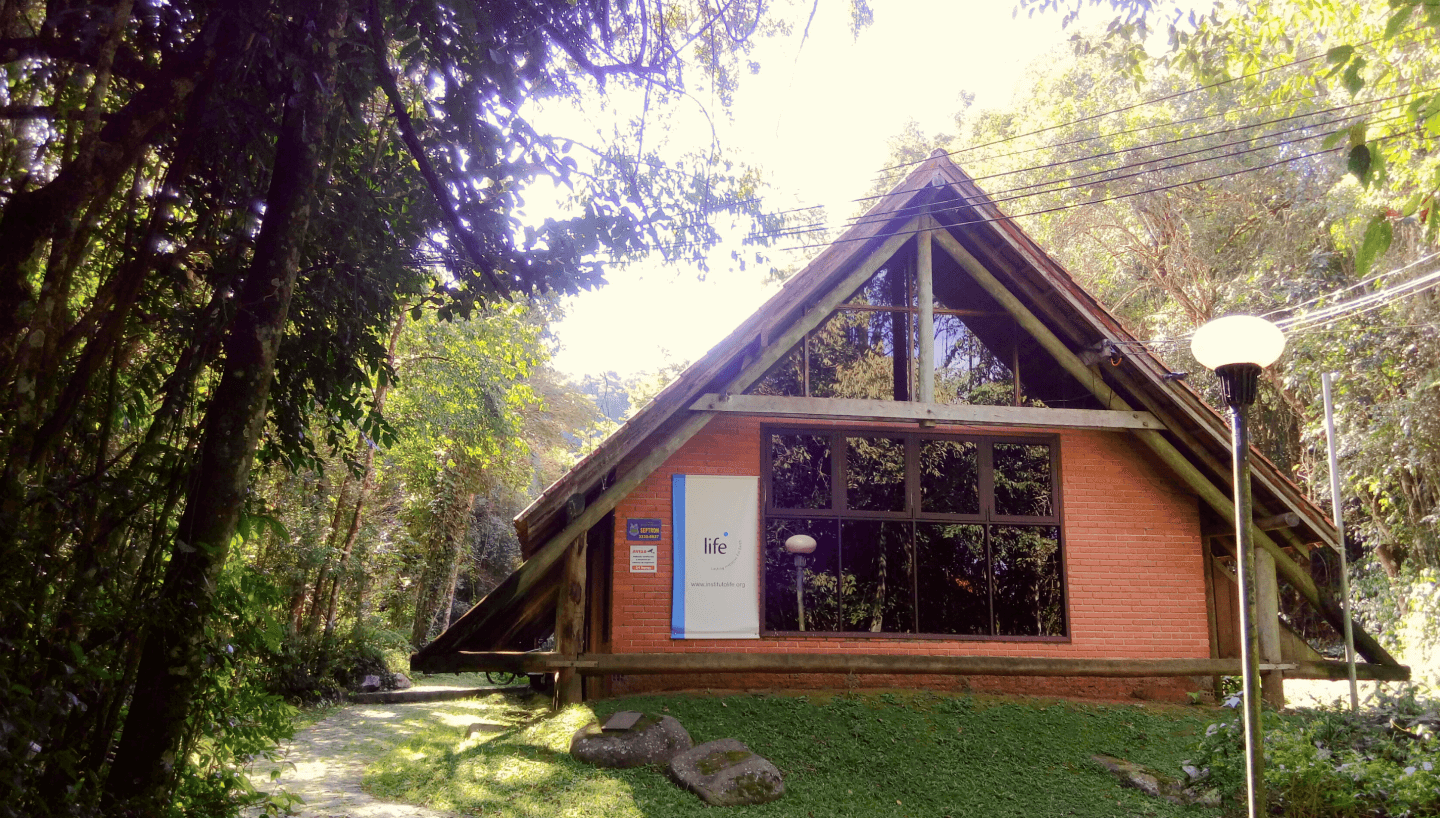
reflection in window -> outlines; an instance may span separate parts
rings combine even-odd
[[[911,401],[918,387],[918,312],[913,267],[906,259],[897,259],[873,275],[865,284],[750,389],[750,394]],[[938,298],[934,305],[935,402],[983,405],[1014,405],[1017,401],[1015,364],[1017,330],[1013,319],[983,293],[978,297],[951,294],[965,303],[950,304]]]
[[[895,367],[893,362],[894,338],[891,323],[883,313],[838,311],[822,327],[812,334],[809,344],[809,380],[810,396],[819,397],[861,399],[896,399]]]
[[[1051,462],[1049,445],[1040,444],[1019,444],[997,443],[993,447],[995,513],[1004,516],[1029,516],[1046,517],[1052,515],[1051,494]]]
[[[910,432],[871,436],[843,430],[767,430],[772,456],[767,487],[765,576],[766,630],[793,631],[801,628],[794,558],[783,550],[784,540],[798,532],[818,540],[800,575],[807,631],[950,634],[960,636],[1055,637],[1067,634],[1053,442],[975,437],[947,437]],[[831,468],[845,487],[844,497],[832,502]]]
[[[866,511],[904,511],[906,506],[905,487],[905,446],[903,440],[892,438],[868,438],[848,437],[847,444],[846,480],[848,509]]]
[[[990,530],[994,583],[994,605],[997,634],[1011,636],[1061,636],[1065,629],[1058,528],[1053,526],[992,526]]]
[[[845,630],[855,632],[914,632],[915,621],[912,601],[910,543],[911,525],[907,522],[845,520],[841,526],[842,605]]]
[[[797,569],[794,556],[783,549],[788,537],[798,534],[810,535],[818,542],[815,551],[804,558],[804,565],[799,568],[798,577],[802,585],[806,631],[841,631],[838,523],[832,519],[772,519],[767,522],[765,545],[765,626],[767,630],[800,631],[799,612],[802,597],[796,593]]]
[[[989,587],[983,525],[918,523],[915,530],[917,563],[925,568],[917,573],[918,628],[925,633],[978,635],[991,633]]]
[[[805,397],[803,349],[795,349],[785,356],[749,390],[749,394],[769,396]]]
[[[983,405],[1011,405],[1015,403],[1014,377],[1010,366],[995,353],[972,327],[972,323],[988,335],[992,343],[1010,345],[1014,342],[1011,321],[990,318],[963,318],[957,315],[937,314],[934,318],[935,399],[937,403]]]
[[[771,437],[772,496],[774,506],[781,508],[804,509],[828,509],[831,504],[831,455],[829,436],[800,434],[776,434]]]
[[[920,468],[921,510],[925,512],[963,514],[976,514],[980,513],[979,486],[978,444],[974,441],[964,440],[923,439],[919,442]]]

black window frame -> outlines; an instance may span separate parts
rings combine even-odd
[[[944,523],[977,525],[985,529],[987,573],[990,597],[990,634],[961,634],[910,632],[769,630],[766,626],[767,575],[762,565],[760,597],[761,636],[818,638],[923,639],[1064,643],[1072,642],[1072,632],[1062,492],[1060,435],[1056,434],[986,434],[919,430],[888,427],[832,424],[819,426],[788,424],[761,424],[762,450],[761,476],[762,508],[760,540],[763,548],[769,548],[766,532],[772,519],[833,519],[838,529],[846,519],[912,523]],[[995,526],[1053,528],[1057,531],[1063,633],[1059,635],[1004,635],[996,633],[994,560],[990,547],[990,528]],[[905,446],[905,510],[898,512],[847,509],[846,467],[848,458],[848,437],[901,438]],[[826,508],[782,508],[774,506],[772,489],[773,437],[778,434],[830,437],[830,506]],[[972,442],[977,444],[979,495],[979,513],[925,512],[921,505],[920,444],[927,440]],[[1049,515],[1002,515],[994,512],[994,444],[1044,445],[1050,448],[1051,509]],[[912,575],[912,599],[918,608],[918,592]]]

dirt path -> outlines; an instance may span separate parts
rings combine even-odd
[[[405,703],[401,704],[355,704],[339,709],[321,721],[299,732],[286,746],[280,763],[256,764],[251,773],[252,782],[261,791],[287,791],[303,799],[303,805],[296,805],[296,814],[309,818],[452,818],[452,814],[415,806],[380,801],[362,791],[360,785],[366,767],[414,733],[416,728],[407,724],[412,714],[423,713],[435,706],[429,703]],[[283,771],[278,781],[269,780],[270,771],[278,767]]]

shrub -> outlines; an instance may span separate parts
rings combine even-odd
[[[1415,816],[1440,814],[1440,759],[1436,759],[1436,729],[1440,722],[1434,704],[1423,701],[1411,687],[1398,696],[1380,698],[1375,708],[1355,714],[1340,708],[1307,709],[1285,714],[1264,712],[1265,780],[1270,811],[1274,814],[1310,818],[1350,818],[1354,816]],[[1238,707],[1228,716],[1210,725],[1199,743],[1199,761],[1230,806],[1243,805],[1245,763],[1242,715]]]

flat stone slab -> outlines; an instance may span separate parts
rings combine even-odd
[[[669,764],[669,774],[676,783],[693,792],[708,804],[719,806],[759,804],[777,800],[784,794],[784,784],[779,770],[773,763],[751,751],[746,745],[735,739],[721,739],[696,746],[674,757]]]
[[[693,742],[684,727],[672,716],[643,715],[627,730],[606,731],[596,722],[592,722],[579,730],[573,735],[570,748],[571,755],[578,760],[600,767],[624,768],[666,763],[677,754],[691,748]]]
[[[602,728],[602,732],[619,732],[632,730],[644,714],[638,711],[620,711],[613,714],[605,723]]]
[[[1198,785],[1188,786],[1178,781],[1155,772],[1141,765],[1108,755],[1098,754],[1091,758],[1116,777],[1121,785],[1139,790],[1153,797],[1157,797],[1178,805],[1198,805],[1215,807],[1220,805],[1219,791],[1212,789],[1201,789]]]

